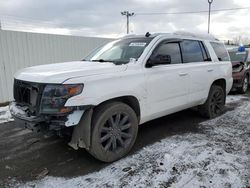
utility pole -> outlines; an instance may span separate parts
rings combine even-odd
[[[213,0],[208,0],[209,6],[208,20],[208,34],[210,31],[210,19],[211,9],[211,5],[213,2]]]
[[[127,22],[127,34],[129,34],[129,17],[134,16],[134,15],[133,11],[131,14],[129,11],[125,11],[121,12],[122,17],[123,16],[126,16]]]

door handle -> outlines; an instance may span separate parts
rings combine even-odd
[[[179,73],[179,76],[184,76],[188,75],[188,73]]]
[[[208,69],[207,72],[213,72],[213,69]]]

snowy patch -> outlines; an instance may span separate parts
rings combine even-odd
[[[14,120],[11,115],[10,111],[9,106],[4,106],[6,107],[0,107],[0,124],[3,123],[9,122],[10,121],[14,121]]]
[[[202,133],[190,133],[168,137],[152,145],[146,147],[136,153],[121,160],[113,163],[98,172],[91,173],[83,176],[69,179],[52,177],[48,176],[42,179],[24,184],[19,184],[20,187],[47,187],[54,188],[79,187],[172,187],[176,188],[181,187],[213,187],[217,188],[224,187],[246,187],[250,186],[250,174],[249,170],[250,150],[250,105],[249,101],[243,101],[241,105],[233,111],[229,111],[223,115],[217,118],[203,122],[199,126]],[[234,101],[241,100],[241,97],[237,97],[233,96],[230,101]]]
[[[226,98],[226,103],[237,102],[243,99],[248,99],[248,97],[240,95],[227,95]]]

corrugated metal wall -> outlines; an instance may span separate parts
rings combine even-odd
[[[112,39],[96,38],[89,37],[69,36],[59,35],[43,34],[20,32],[12,31],[0,30],[0,103],[12,100],[13,74],[18,70],[22,68],[36,65],[45,64],[68,61],[79,60],[84,58],[90,51],[99,46],[111,40]]]

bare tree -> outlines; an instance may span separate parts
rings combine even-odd
[[[233,38],[233,44],[239,45],[244,44],[245,45],[249,45],[250,44],[250,40],[249,37],[239,35]]]

